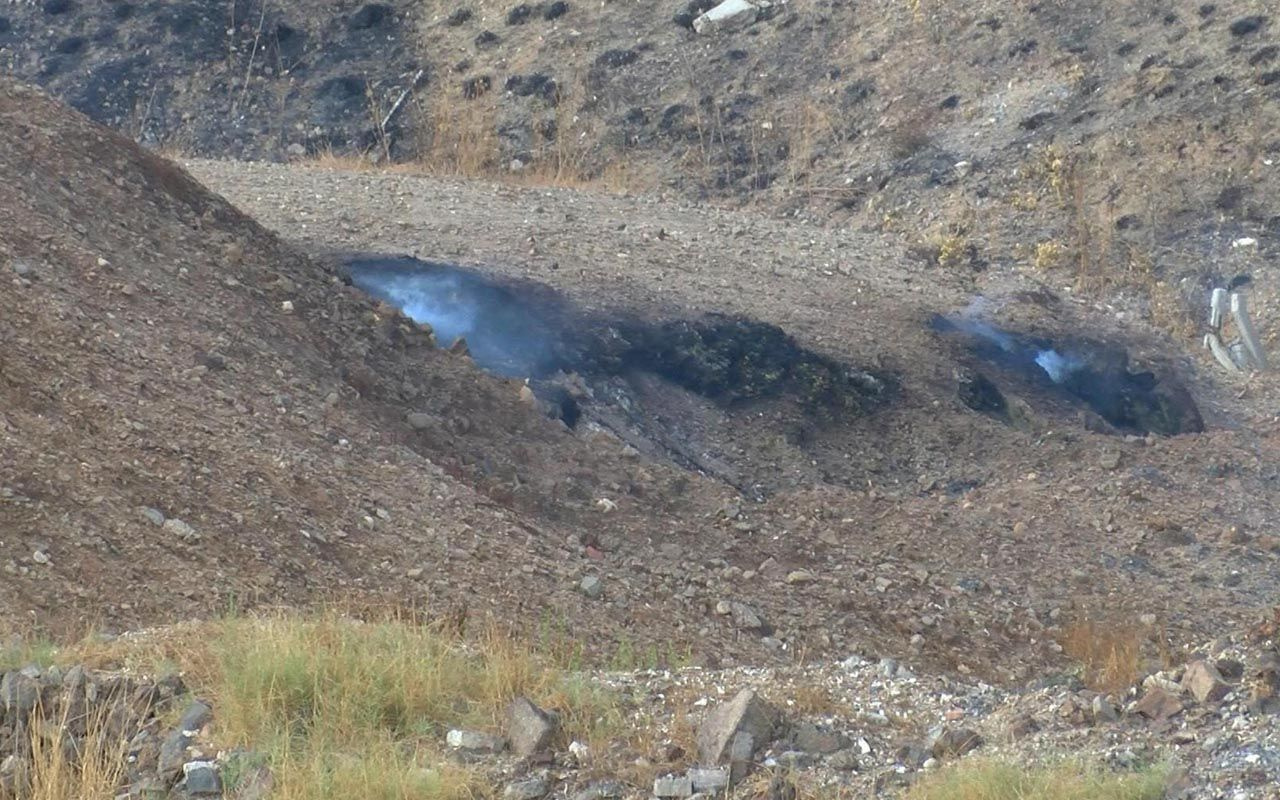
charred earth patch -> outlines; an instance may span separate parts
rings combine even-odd
[[[351,283],[432,329],[440,346],[468,354],[480,367],[505,377],[525,379],[531,391],[525,395],[573,429],[586,424],[606,428],[639,450],[712,475],[755,495],[772,489],[769,480],[749,480],[743,476],[768,472],[763,463],[754,464],[757,452],[730,452],[721,439],[744,424],[760,426],[759,435],[776,434],[798,446],[825,430],[853,425],[891,400],[896,385],[891,376],[859,368],[805,348],[777,325],[737,316],[708,315],[697,318],[646,318],[634,311],[584,312],[545,286],[498,282],[462,266],[403,257],[364,256],[344,261]]]
[[[969,316],[934,316],[929,323],[935,331],[960,340],[970,356],[1000,376],[1005,385],[1016,386],[1029,395],[1049,399],[1063,399],[1077,405],[1084,405],[1105,422],[1105,429],[1113,433],[1174,435],[1204,431],[1204,420],[1188,389],[1170,371],[1134,368],[1127,352],[1119,346],[1078,337],[1066,337],[1061,341],[1007,331]],[[965,368],[959,378],[959,398],[973,410],[1008,417],[1008,404],[994,379],[975,368]]]

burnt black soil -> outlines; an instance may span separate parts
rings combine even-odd
[[[809,412],[833,418],[872,411],[890,396],[892,378],[851,366],[802,347],[779,326],[738,316],[715,314],[696,319],[644,320],[625,310],[589,314],[578,311],[549,288],[528,282],[503,285],[475,271],[451,264],[400,257],[374,256],[346,261],[350,282],[434,329],[441,346],[454,346],[460,338],[478,365],[498,374],[544,381],[557,375],[576,374],[589,381],[603,381],[644,371],[728,409],[742,409],[753,401],[786,396]]]
[[[1007,383],[1019,383],[1044,393],[1065,397],[1092,410],[1118,433],[1174,435],[1204,432],[1204,420],[1187,387],[1168,368],[1134,368],[1127,352],[1121,346],[1069,335],[1055,339],[1002,330],[983,322],[934,316],[930,327],[941,333],[963,337],[971,354],[987,365],[998,369]],[[995,382],[981,371],[965,370],[959,382],[960,400],[973,410],[1008,417],[1008,403]]]

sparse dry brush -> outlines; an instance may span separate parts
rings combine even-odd
[[[1165,797],[1166,768],[1154,767],[1135,774],[1111,774],[1076,763],[1068,762],[1053,766],[1028,768],[1010,763],[978,760],[961,762],[919,782],[907,794],[907,800],[1158,800]]]
[[[393,618],[362,621],[330,613],[311,617],[276,615],[194,624],[104,643],[94,640],[60,651],[11,648],[5,663],[17,663],[39,654],[45,660],[157,671],[176,668],[200,696],[209,698],[217,711],[212,734],[219,746],[256,753],[272,772],[271,798],[306,800],[362,798],[431,800],[480,796],[489,792],[481,773],[444,757],[440,745],[448,728],[497,729],[507,703],[520,694],[560,713],[565,737],[598,743],[615,732],[620,714],[612,696],[564,671],[550,658],[493,625],[469,641],[441,628]],[[33,734],[31,790],[22,800],[74,800],[115,796],[124,763],[116,742],[88,738],[84,747],[92,756],[71,763],[62,758],[57,726]]]
[[[1064,653],[1080,665],[1082,681],[1091,689],[1120,694],[1134,686],[1153,668],[1170,668],[1178,659],[1165,630],[1160,627],[1112,617],[1085,617],[1064,627],[1058,639]]]

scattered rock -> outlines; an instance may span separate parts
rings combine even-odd
[[[187,761],[187,751],[200,729],[212,719],[212,710],[210,706],[200,701],[192,701],[184,711],[175,730],[170,732],[161,745],[157,765],[157,771],[161,779],[171,782],[182,772]]]
[[[1230,693],[1232,686],[1226,682],[1216,667],[1207,661],[1202,659],[1191,662],[1185,669],[1181,684],[1183,688],[1200,703],[1215,703],[1220,701]]]
[[[717,613],[729,616],[734,627],[740,630],[751,631],[763,631],[766,626],[760,614],[753,608],[747,604],[736,601],[721,601],[717,606]]]
[[[813,765],[815,758],[812,754],[797,750],[787,750],[772,758],[765,761],[766,766],[777,767],[792,771],[807,769]]]
[[[178,794],[189,797],[221,797],[223,788],[219,772],[214,762],[210,761],[192,761],[184,764],[182,768],[183,777],[176,788]]]
[[[483,732],[454,729],[447,733],[446,742],[450,748],[473,753],[494,753],[501,752],[505,746],[504,740],[500,737]]]
[[[826,759],[826,763],[830,768],[841,771],[856,771],[860,769],[859,756],[858,752],[852,748],[848,748],[832,754]]]
[[[1239,37],[1254,33],[1261,29],[1267,20],[1267,17],[1260,15],[1252,15],[1235,20],[1229,27],[1231,35]]]
[[[579,584],[579,591],[588,598],[595,599],[599,598],[603,592],[603,584],[600,578],[594,575],[587,575],[582,578]]]
[[[163,526],[166,520],[165,515],[160,511],[152,507],[145,507],[140,509],[140,513],[144,519],[157,526]]]
[[[757,21],[759,14],[759,7],[749,0],[725,0],[693,20],[692,25],[695,32],[705,35],[716,33],[730,32],[745,29]]]
[[[572,796],[572,800],[614,800],[623,796],[626,790],[625,784],[615,780],[603,780],[593,782]]]
[[[937,759],[955,758],[966,754],[984,745],[984,740],[977,732],[967,728],[953,728],[946,725],[938,729],[930,736],[926,749]]]
[[[705,792],[713,794],[720,793],[728,787],[730,782],[730,770],[726,767],[715,767],[711,768],[691,768],[687,774],[694,792],[700,793]]]
[[[1165,721],[1175,716],[1183,711],[1184,707],[1182,700],[1170,691],[1157,686],[1149,689],[1133,707],[1133,712],[1154,721]]]
[[[669,775],[655,778],[653,788],[653,797],[658,798],[686,798],[693,795],[693,788],[691,780],[688,776],[680,776]]]
[[[786,583],[792,585],[810,583],[817,580],[816,575],[810,571],[801,569],[790,572],[786,577]]]
[[[458,27],[464,24],[473,18],[473,12],[470,8],[460,7],[452,12],[446,19],[445,24],[450,27]]]
[[[15,796],[26,790],[30,766],[27,760],[15,754],[9,754],[0,760],[0,791],[6,796]]]
[[[546,795],[550,791],[549,781],[545,777],[535,776],[508,784],[504,789],[503,794],[504,800],[536,800]]]
[[[1096,723],[1116,722],[1119,718],[1118,710],[1110,695],[1100,694],[1094,697],[1090,705],[1092,719]]]
[[[1245,666],[1243,662],[1239,660],[1230,658],[1222,658],[1215,661],[1215,666],[1224,680],[1229,681],[1239,681],[1244,677],[1245,671]]]
[[[518,697],[509,706],[507,712],[507,736],[512,752],[521,757],[528,757],[548,749],[559,729],[559,721],[557,716],[542,709],[525,697]]]
[[[778,712],[751,689],[743,689],[730,701],[713,710],[699,728],[697,739],[700,759],[703,764],[714,765],[723,763],[726,758],[731,758],[744,752],[748,761],[756,750],[769,742],[779,718]]]
[[[201,537],[199,533],[191,526],[183,520],[176,518],[167,518],[162,524],[162,529],[171,535],[180,540],[187,543],[195,543],[200,541]]]
[[[7,672],[0,680],[0,708],[10,715],[24,715],[30,713],[39,702],[41,690],[40,683],[37,679],[21,672]]]
[[[428,430],[436,426],[436,418],[432,415],[420,412],[411,412],[406,415],[406,422],[415,430]]]
[[[850,743],[846,737],[836,732],[825,730],[810,722],[805,722],[797,725],[792,734],[792,741],[796,749],[806,752],[824,755],[834,753],[848,747]]]

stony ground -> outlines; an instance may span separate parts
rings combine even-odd
[[[536,123],[576,107],[597,143],[634,124],[638,166],[659,174],[612,187],[649,189],[624,196],[600,191],[613,150],[592,150],[600,168],[577,176],[598,188],[549,188],[274,164],[185,160],[183,169],[135,146],[134,137],[230,156],[360,136],[358,93],[337,56],[312,48],[299,97],[338,91],[342,123],[308,129],[278,63],[256,57],[239,94],[235,77],[263,40],[245,6],[222,61],[218,19],[205,7],[111,5],[114,23],[88,3],[51,15],[45,5],[4,8],[0,47],[15,71],[63,93],[122,87],[109,131],[6,79],[0,91],[0,549],[0,601],[14,626],[67,634],[92,627],[120,630],[241,607],[392,604],[475,622],[495,615],[535,635],[572,630],[599,662],[692,663],[733,684],[779,681],[798,659],[868,664],[822,672],[828,683],[852,669],[861,698],[887,657],[991,700],[961,708],[991,743],[1001,739],[1007,705],[1053,720],[1045,744],[1070,742],[1142,761],[1148,748],[1171,750],[1220,796],[1266,797],[1256,778],[1276,774],[1274,742],[1256,746],[1268,718],[1246,708],[1248,690],[1188,713],[1110,716],[1091,696],[1023,686],[1062,679],[1076,668],[1061,644],[1082,620],[1138,630],[1143,676],[1202,654],[1254,668],[1267,649],[1232,650],[1240,633],[1278,597],[1275,377],[1225,375],[1199,346],[1204,289],[1246,272],[1264,340],[1275,344],[1274,139],[1273,20],[1242,3],[1098,6],[1096,26],[1052,3],[1002,23],[924,4],[910,27],[849,26],[849,5],[790,7],[733,40],[699,38],[669,21],[652,43],[614,41],[642,10],[614,4],[583,39],[573,16],[509,24],[491,8],[456,23],[426,15],[441,65],[478,48],[438,89],[488,75],[517,129],[502,156],[523,159]],[[813,419],[782,400],[728,408],[644,374],[628,375],[627,397],[644,400],[649,428],[626,429],[598,417],[571,430],[545,414],[520,380],[488,376],[408,320],[344,283],[341,255],[353,252],[408,254],[463,263],[504,284],[601,319],[626,315],[658,321],[729,312],[779,326],[813,352],[893,378],[886,404],[854,418]],[[982,362],[964,342],[929,329],[932,316],[968,311],[1006,329],[1062,342],[1095,340],[1188,389],[1207,429],[1175,437],[1124,435],[1042,381]],[[307,42],[365,41],[363,58],[414,73],[405,8],[386,13],[302,4],[307,24],[275,20],[276,60],[296,28]],[[832,121],[829,96],[856,132],[819,144],[798,167],[799,133],[777,142],[759,98],[811,94],[813,117]],[[558,52],[590,60],[601,106],[557,105],[521,88]],[[716,64],[716,95],[704,105],[676,80],[633,113],[624,95],[678,60],[677,44]],[[789,73],[771,74],[754,49],[789,51],[834,36],[856,55],[822,85],[813,46]],[[835,723],[877,772],[908,768],[911,754],[848,716]],[[130,47],[144,73],[183,75],[195,53],[212,65],[178,89],[107,69]],[[993,379],[1009,405],[1003,416],[972,410],[973,371]],[[214,84],[254,113],[204,116]],[[948,707],[923,703],[908,738],[919,743]],[[923,65],[954,30],[966,32],[953,63]],[[500,25],[522,51],[482,48],[474,37]],[[692,144],[720,108],[719,149]],[[184,143],[159,134],[186,124],[201,135]],[[131,131],[126,106],[147,112]]]
[[[915,782],[967,757],[1023,764],[1053,764],[1066,756],[1104,770],[1131,772],[1153,768],[1169,799],[1260,800],[1273,796],[1280,755],[1275,724],[1280,661],[1259,640],[1223,637],[1194,655],[1186,666],[1151,673],[1140,684],[1109,693],[1086,690],[1075,680],[1013,692],[970,680],[916,674],[893,658],[865,659],[855,653],[838,662],[771,667],[651,669],[595,672],[591,683],[618,704],[608,738],[576,739],[561,728],[565,708],[544,708],[518,697],[493,727],[440,730],[436,743],[446,758],[480,772],[486,784],[507,798],[571,797],[577,799],[713,796],[732,781],[735,798],[897,797]],[[125,798],[172,789],[174,798],[259,795],[272,786],[272,768],[249,744],[232,747],[218,735],[217,706],[177,676],[147,677],[133,670],[29,666],[3,673],[0,733],[0,792],[23,786],[41,755],[28,745],[23,733],[40,719],[66,719],[60,739],[94,758],[127,755]],[[97,646],[118,651],[190,635],[193,626],[179,625],[139,632]],[[745,733],[752,741],[742,749],[733,743]]]

